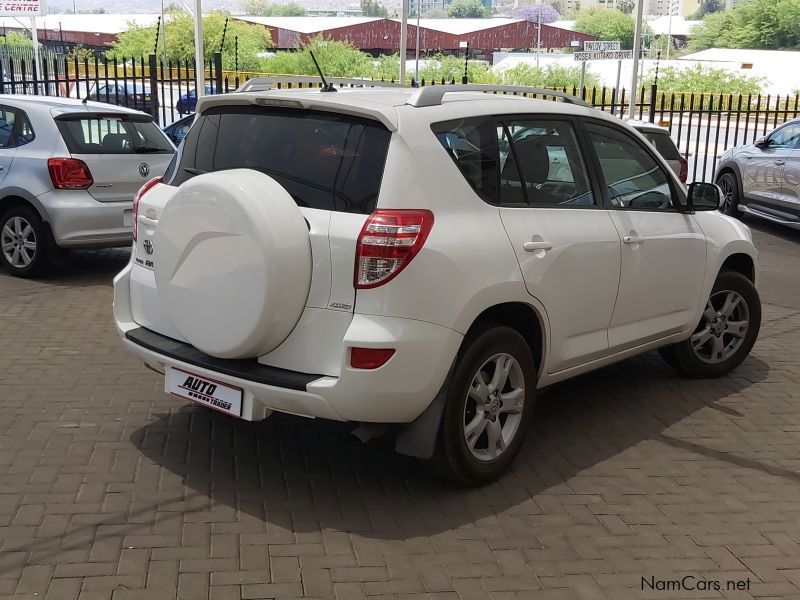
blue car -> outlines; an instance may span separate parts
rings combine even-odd
[[[195,112],[197,99],[195,88],[180,96],[176,104],[176,108],[181,116]],[[215,93],[214,86],[210,84],[205,84],[205,95],[211,95]]]

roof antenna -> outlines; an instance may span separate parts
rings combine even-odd
[[[328,83],[325,78],[323,73],[312,51],[309,51],[311,57],[319,74],[323,84],[323,86],[320,91],[323,92],[336,92],[337,90],[332,83]]]

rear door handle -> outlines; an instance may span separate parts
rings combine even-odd
[[[646,238],[636,235],[631,235],[623,237],[623,242],[626,244],[631,244],[642,243],[645,239]]]
[[[774,165],[783,165],[785,164],[785,160],[779,159],[777,161],[776,159]]]
[[[553,248],[551,242],[541,241],[529,241],[523,243],[523,247],[525,251],[530,252],[541,251],[539,250],[547,251]]]

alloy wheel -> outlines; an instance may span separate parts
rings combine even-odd
[[[732,207],[734,192],[734,185],[730,177],[726,175],[719,180],[719,185],[723,193],[723,199],[721,209],[722,212],[727,214]]]
[[[7,262],[13,267],[22,269],[28,267],[34,259],[37,247],[36,235],[33,227],[24,217],[14,216],[6,221],[0,233],[0,247]]]
[[[735,354],[744,342],[749,326],[749,311],[746,300],[738,293],[730,290],[721,290],[711,295],[708,302],[700,323],[691,338],[691,346],[696,356],[706,363],[717,364],[725,361]]]
[[[467,446],[472,456],[482,462],[490,462],[500,457],[510,445],[517,433],[521,422],[525,396],[524,378],[520,364],[513,356],[505,353],[498,353],[484,362],[471,381],[464,409],[463,422],[463,431]]]

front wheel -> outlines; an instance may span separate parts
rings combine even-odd
[[[738,272],[722,271],[713,287],[700,321],[690,338],[674,345],[674,366],[688,376],[699,378],[721,377],[738,366],[749,354],[758,336],[761,320],[761,304],[756,288],[748,278]]]
[[[723,197],[720,211],[725,214],[731,216],[737,216],[739,212],[739,191],[738,182],[735,174],[731,172],[725,172],[719,178],[717,182],[723,193]]]
[[[435,455],[431,464],[440,472],[459,485],[480,485],[498,478],[508,467],[521,447],[533,416],[536,382],[536,369],[531,351],[523,337],[513,328],[497,325],[487,325],[469,335],[461,352],[449,387]]]

